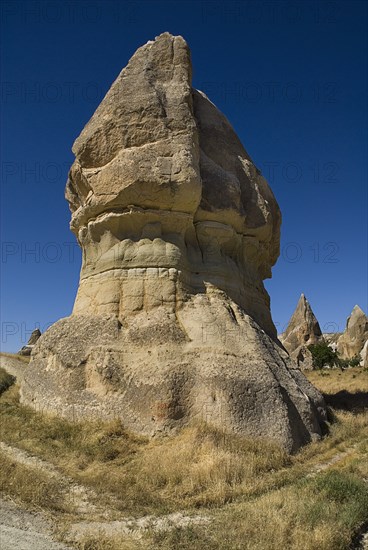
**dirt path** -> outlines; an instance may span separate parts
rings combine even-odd
[[[36,468],[47,474],[51,477],[56,478],[62,482],[65,487],[65,495],[72,505],[76,513],[83,515],[86,514],[104,514],[104,508],[96,506],[93,502],[98,500],[97,496],[92,490],[77,483],[72,479],[60,473],[51,463],[32,455],[18,448],[0,442],[0,450],[13,460],[28,467]]]
[[[126,518],[119,520],[104,522],[79,522],[71,525],[69,532],[70,539],[77,541],[85,536],[98,535],[103,534],[108,537],[127,535],[137,538],[141,538],[143,532],[149,529],[156,531],[166,531],[176,527],[185,527],[191,525],[207,525],[212,521],[209,517],[197,514],[192,516],[186,515],[180,512],[176,512],[162,517],[150,516],[146,516],[139,518]]]
[[[14,503],[0,498],[0,544],[1,550],[71,550],[71,547],[65,545],[57,542],[53,539],[51,524],[42,514],[30,512],[23,509]]]
[[[314,465],[307,477],[314,477],[319,473],[328,469],[332,466],[340,462],[352,454],[356,450],[356,445],[353,446],[346,450],[347,451],[342,451],[336,454],[327,460]]]
[[[69,541],[77,541],[87,535],[103,533],[108,536],[123,535],[128,535],[139,538],[145,530],[151,529],[159,531],[166,530],[179,526],[206,524],[210,522],[210,518],[202,515],[188,515],[178,512],[160,517],[154,516],[144,516],[139,518],[123,517],[112,520],[107,518],[118,515],[116,510],[94,504],[97,500],[96,494],[90,489],[78,484],[73,480],[60,473],[54,465],[21,449],[0,442],[0,450],[13,460],[29,467],[36,468],[61,481],[66,485],[65,493],[73,505],[76,514],[80,517],[81,521],[75,522],[70,525],[67,537]],[[15,514],[12,526],[0,522],[1,528],[1,550],[8,548],[16,549],[24,547],[18,545],[24,540],[26,545],[29,535],[31,539],[37,532],[38,526],[42,526],[44,521],[41,515],[27,513],[33,522],[34,528],[30,535],[27,531],[18,533],[16,525],[24,525],[17,516],[17,507],[14,503],[6,517],[12,518],[12,513]],[[13,541],[12,546],[2,548],[3,532],[6,540],[10,542]],[[19,509],[19,518],[26,513]],[[96,518],[97,516],[104,519],[98,521],[89,518]],[[24,548],[34,550],[32,545],[26,546]],[[54,546],[58,548],[66,548],[61,546]],[[50,550],[54,548],[53,546],[49,546]],[[39,530],[40,535],[44,532]]]

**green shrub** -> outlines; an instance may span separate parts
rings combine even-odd
[[[308,345],[308,348],[312,355],[312,360],[313,368],[317,369],[321,369],[326,366],[332,367],[337,366],[341,366],[339,358],[337,352],[332,350],[329,346],[326,341],[322,341],[315,344]]]
[[[349,362],[349,366],[354,367],[358,367],[360,364],[360,357],[357,355],[355,355]]]

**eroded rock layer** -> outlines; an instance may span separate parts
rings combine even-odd
[[[56,323],[41,338],[34,351],[27,378],[22,387],[22,401],[71,418],[120,416],[127,427],[141,433],[152,433],[177,427],[197,418],[240,433],[274,438],[291,451],[320,435],[324,412],[323,400],[278,345],[276,331],[270,315],[269,298],[263,284],[279,254],[280,211],[271,190],[241,144],[229,122],[203,93],[192,88],[190,54],[185,39],[165,33],[135,52],[74,144],[75,161],[71,169],[65,193],[72,212],[71,227],[84,251],[81,278],[72,316]]]

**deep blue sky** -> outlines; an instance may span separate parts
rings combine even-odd
[[[306,294],[324,330],[342,330],[347,316],[356,303],[367,310],[367,82],[367,10],[365,2],[357,1],[188,1],[30,1],[3,1],[1,16],[2,29],[1,92],[2,123],[1,140],[2,200],[2,350],[18,350],[35,326],[44,327],[71,312],[79,277],[80,253],[68,228],[69,210],[63,197],[68,168],[73,160],[71,146],[117,75],[137,48],[164,31],[183,35],[192,50],[193,85],[206,93],[229,118],[247,150],[268,180],[279,202],[283,215],[281,255],[266,286],[271,296],[273,318],[280,332],[290,316],[302,291]]]

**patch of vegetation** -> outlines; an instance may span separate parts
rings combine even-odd
[[[321,369],[326,366],[331,368],[336,366],[340,366],[338,353],[331,348],[326,341],[323,340],[317,343],[309,345],[308,348],[312,355],[312,363],[314,369]]]
[[[124,429],[120,421],[105,423],[88,422],[72,424],[62,419],[39,414],[27,407],[20,406],[14,392],[0,400],[1,424],[1,440],[48,460],[60,468],[69,476],[95,489],[99,495],[110,494],[118,499],[118,505],[121,510],[142,514],[156,512],[163,513],[180,509],[184,506],[218,506],[231,501],[244,491],[258,491],[260,477],[282,469],[290,464],[291,458],[277,444],[256,439],[249,439],[229,434],[200,423],[184,429],[176,436],[150,439],[134,436]]]
[[[349,362],[349,366],[354,368],[355,367],[359,367],[360,365],[361,358],[357,355],[355,355]]]
[[[365,483],[354,474],[336,471],[321,474],[313,478],[299,480],[294,485],[270,491],[256,499],[235,503],[221,508],[213,512],[211,525],[202,526],[174,526],[171,530],[151,531],[140,540],[130,540],[125,537],[116,537],[96,536],[81,544],[79,548],[85,550],[119,549],[164,550],[178,549],[183,550],[278,550],[282,549],[297,550],[347,550],[356,527],[367,519],[368,493]]]
[[[24,363],[27,363],[27,365],[30,361],[30,356],[20,355],[16,353],[2,352],[0,352],[0,356],[7,357],[12,358],[10,359],[15,359]]]
[[[357,355],[350,359],[342,359],[337,351],[334,351],[325,340],[321,340],[321,341],[315,344],[308,345],[308,348],[312,355],[312,362],[313,368],[319,370],[325,367],[333,368],[338,367],[343,370],[350,367],[355,368],[360,366],[360,357]]]
[[[142,540],[132,540],[127,536],[117,537],[119,536],[110,537],[102,534],[98,535],[85,536],[79,540],[76,546],[78,550],[142,550],[150,548],[149,543]]]
[[[16,378],[13,376],[7,373],[4,369],[0,367],[0,395],[15,383]]]
[[[0,460],[1,464],[0,473],[0,487],[1,493],[8,495],[17,500],[37,508],[49,511],[65,512],[70,511],[70,507],[65,496],[65,488],[60,481],[53,478],[49,475],[36,468],[26,466],[12,459],[0,449]]]
[[[367,491],[362,481],[344,473],[335,472],[333,475],[323,474],[314,479],[299,482],[293,486],[271,492],[254,501],[244,503],[219,511],[210,530],[202,527],[190,528],[179,528],[174,531],[157,533],[154,537],[157,547],[166,550],[173,548],[189,548],[218,550],[222,549],[275,550],[283,549],[304,550],[342,550],[348,548],[353,532],[352,526],[361,524],[366,519]],[[344,500],[340,499],[340,487],[346,489]]]
[[[353,369],[349,369],[342,371],[334,369],[328,370],[306,371],[304,373],[311,382],[324,394],[332,395],[342,391],[349,392],[351,395],[356,393],[363,392],[368,394],[368,369],[366,368],[358,367]]]

